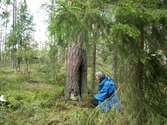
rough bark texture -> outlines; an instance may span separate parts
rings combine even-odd
[[[83,93],[84,93],[86,87],[87,79],[87,61],[86,50],[85,50],[81,48],[81,44],[77,44],[71,47],[67,48],[66,53],[66,74],[65,91],[65,100],[69,99],[72,92],[74,95],[79,96],[81,98]]]

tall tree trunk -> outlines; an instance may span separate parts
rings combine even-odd
[[[94,90],[95,86],[95,80],[96,66],[96,43],[97,42],[93,41],[93,54],[92,67],[92,84],[91,89]]]
[[[5,29],[4,42],[4,50],[3,59],[3,63],[6,64],[7,62],[7,56],[6,58],[7,54],[6,53],[7,49],[6,51],[7,47],[6,49],[7,38],[7,34],[8,22],[6,20],[5,25]]]
[[[22,59],[23,58],[19,57],[17,59],[17,65],[16,69],[19,73],[21,70],[21,63]]]
[[[137,67],[136,79],[137,95],[137,99],[138,97],[136,104],[137,104],[136,108],[137,106],[137,110],[136,115],[138,116],[137,123],[139,125],[145,125],[147,121],[147,116],[146,118],[147,113],[146,115],[144,100],[145,102],[144,95],[145,97],[144,92],[144,83],[145,85],[144,80],[144,66],[142,62],[141,61],[141,57],[139,57],[137,66],[136,69]],[[139,47],[140,45],[140,53],[139,51],[140,55],[141,55],[144,50],[144,31],[143,27],[141,27],[140,32],[141,34],[140,43]]]
[[[86,94],[87,89],[86,91],[87,87],[87,55],[86,50],[83,49],[82,52],[83,50],[82,55],[82,60],[80,68],[80,79],[79,77],[80,81],[80,95],[83,97],[84,94]]]
[[[1,60],[2,55],[2,46],[3,40],[2,29],[0,27],[0,62],[2,59]]]
[[[113,50],[113,78],[116,84],[118,81],[118,54],[117,47],[114,47]]]
[[[12,66],[13,69],[16,69],[16,62],[17,64],[16,59],[16,51],[14,45],[11,52],[11,56]]]
[[[11,52],[12,66],[13,69],[16,69],[16,62],[17,64],[16,59],[16,44],[15,46],[16,41],[13,41],[12,51]],[[17,4],[17,0],[13,0],[13,34],[14,32],[16,36],[15,30],[16,24],[16,10]],[[15,40],[16,40],[16,39],[15,38]]]
[[[29,62],[27,58],[26,60],[26,69],[27,75],[29,72]]]
[[[87,63],[86,50],[82,49],[82,47],[81,43],[79,43],[71,47],[69,47],[66,51],[66,75],[65,90],[64,92],[65,96],[65,100],[66,100],[70,99],[71,95],[79,96],[80,100],[85,90],[87,79]]]

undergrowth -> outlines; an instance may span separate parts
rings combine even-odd
[[[45,82],[47,80],[39,79],[45,74],[39,73],[37,69],[32,69],[34,70],[31,75],[30,79],[24,74],[16,72],[11,70],[7,67],[0,69],[0,95],[4,95],[8,102],[8,104],[0,106],[0,125],[135,125],[135,118],[133,118],[133,114],[128,114],[123,111],[120,113],[115,112],[114,108],[107,113],[102,113],[98,108],[92,108],[89,104],[89,97],[83,100],[83,102],[81,103],[70,101],[66,102],[64,101],[63,92],[64,88],[63,87],[63,83],[54,83],[56,84]],[[167,122],[158,117],[156,118],[150,115],[150,121],[147,125],[167,125]]]

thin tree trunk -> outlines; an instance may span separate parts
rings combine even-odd
[[[118,81],[118,56],[117,47],[114,47],[113,52],[113,78],[116,84]]]
[[[1,62],[2,52],[2,44],[3,40],[2,29],[0,29],[0,60]]]
[[[137,95],[139,99],[137,101],[137,105],[138,109],[137,113],[138,117],[137,122],[138,125],[145,125],[147,121],[146,115],[147,115],[145,110],[144,103],[144,66],[142,62],[141,63],[141,58],[140,56],[138,61],[137,68],[137,78],[136,80],[138,89],[137,94]],[[142,54],[141,52],[144,51],[144,31],[143,26],[140,30],[141,35],[140,42],[140,51],[141,49],[140,55]]]
[[[26,65],[25,70],[25,74],[29,75],[29,63],[28,59],[25,59],[25,63]]]
[[[11,52],[12,66],[13,69],[16,69],[16,50],[15,41],[13,41],[12,51]],[[13,33],[15,33],[16,20],[16,11],[17,1],[15,0],[13,2]],[[15,34],[15,35],[16,35],[17,34]],[[16,40],[16,39],[15,38],[15,40]]]
[[[80,87],[81,85],[80,90],[80,94],[83,98],[84,94],[88,93],[87,92],[87,55],[86,50],[83,50],[82,57],[82,61],[80,69]]]
[[[21,63],[22,59],[23,58],[19,57],[17,59],[17,69],[16,69],[19,73],[21,70]]]
[[[96,43],[97,42],[93,41],[93,55],[92,68],[92,85],[91,89],[94,90],[95,86],[95,80],[96,66]]]
[[[7,36],[7,30],[8,24],[7,26],[8,22],[6,20],[5,26],[5,30],[4,43],[4,50],[3,59],[3,63],[6,64],[7,62],[6,55],[7,57],[6,51],[8,50],[6,50]]]

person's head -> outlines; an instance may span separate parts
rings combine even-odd
[[[98,83],[102,81],[105,77],[105,74],[101,72],[96,72],[95,76],[96,78],[96,82]]]

